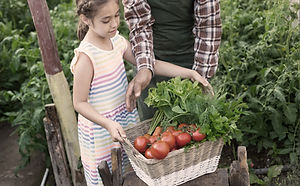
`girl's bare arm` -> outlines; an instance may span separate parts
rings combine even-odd
[[[124,137],[126,137],[125,133],[123,129],[120,124],[109,119],[103,116],[97,112],[93,106],[88,103],[88,97],[90,86],[93,76],[93,66],[91,61],[89,57],[84,53],[80,53],[76,66],[74,70],[73,94],[73,99],[74,109],[79,113],[89,120],[98,124],[107,129],[110,133],[113,139],[114,140],[123,141],[119,133]]]

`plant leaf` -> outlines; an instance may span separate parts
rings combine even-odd
[[[276,176],[280,175],[281,171],[283,167],[283,165],[276,165],[269,167],[267,175],[269,176],[267,177],[271,179],[272,178],[278,177]]]

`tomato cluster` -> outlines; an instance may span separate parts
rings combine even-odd
[[[152,135],[146,134],[142,136],[137,137],[134,142],[134,147],[148,159],[163,159],[167,156],[169,152],[176,150],[185,146],[192,141],[198,142],[203,140],[206,136],[205,134],[201,133],[201,129],[196,127],[197,126],[193,124],[189,125],[189,124],[182,123],[176,128],[172,126],[168,127],[164,132],[160,126],[156,127],[156,128]]]

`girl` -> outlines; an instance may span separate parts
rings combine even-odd
[[[87,185],[103,185],[97,170],[97,166],[101,161],[106,160],[111,169],[111,159],[110,154],[112,149],[120,146],[119,142],[126,137],[123,127],[136,124],[138,120],[138,116],[135,108],[131,113],[126,110],[125,99],[125,95],[128,84],[124,67],[123,58],[135,65],[135,60],[129,42],[120,35],[117,30],[120,22],[119,16],[120,12],[118,0],[77,0],[77,13],[80,19],[78,27],[78,37],[81,41],[79,47],[74,50],[75,54],[71,64],[71,70],[74,76],[73,93],[73,101],[75,110],[79,113],[78,118],[78,129],[82,163],[84,168]],[[154,73],[170,77],[180,76],[184,78],[189,78],[201,82],[204,86],[209,85],[207,81],[199,75],[196,71],[190,70],[161,61],[156,61]],[[123,167],[128,163],[128,159],[123,151]]]

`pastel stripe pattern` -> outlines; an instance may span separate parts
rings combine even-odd
[[[126,110],[125,101],[125,95],[128,84],[123,58],[123,55],[127,47],[126,39],[118,34],[111,39],[113,46],[113,50],[109,51],[102,50],[91,44],[85,41],[82,41],[79,47],[74,50],[75,54],[71,64],[71,71],[73,72],[80,53],[82,52],[89,56],[93,64],[94,70],[94,76],[90,86],[88,101],[100,114],[115,121],[120,123],[123,128],[129,125],[135,125],[139,119],[138,116],[137,109],[130,113]],[[114,148],[120,147],[119,142],[113,142],[108,131],[97,124],[90,121],[79,114],[78,117],[78,129],[81,157],[82,162],[84,169],[86,181],[88,186],[103,185],[101,178],[98,173],[97,168],[101,161],[106,160],[110,169],[111,169],[111,149]],[[128,158],[123,150],[122,152],[122,159],[123,167],[129,164]]]

